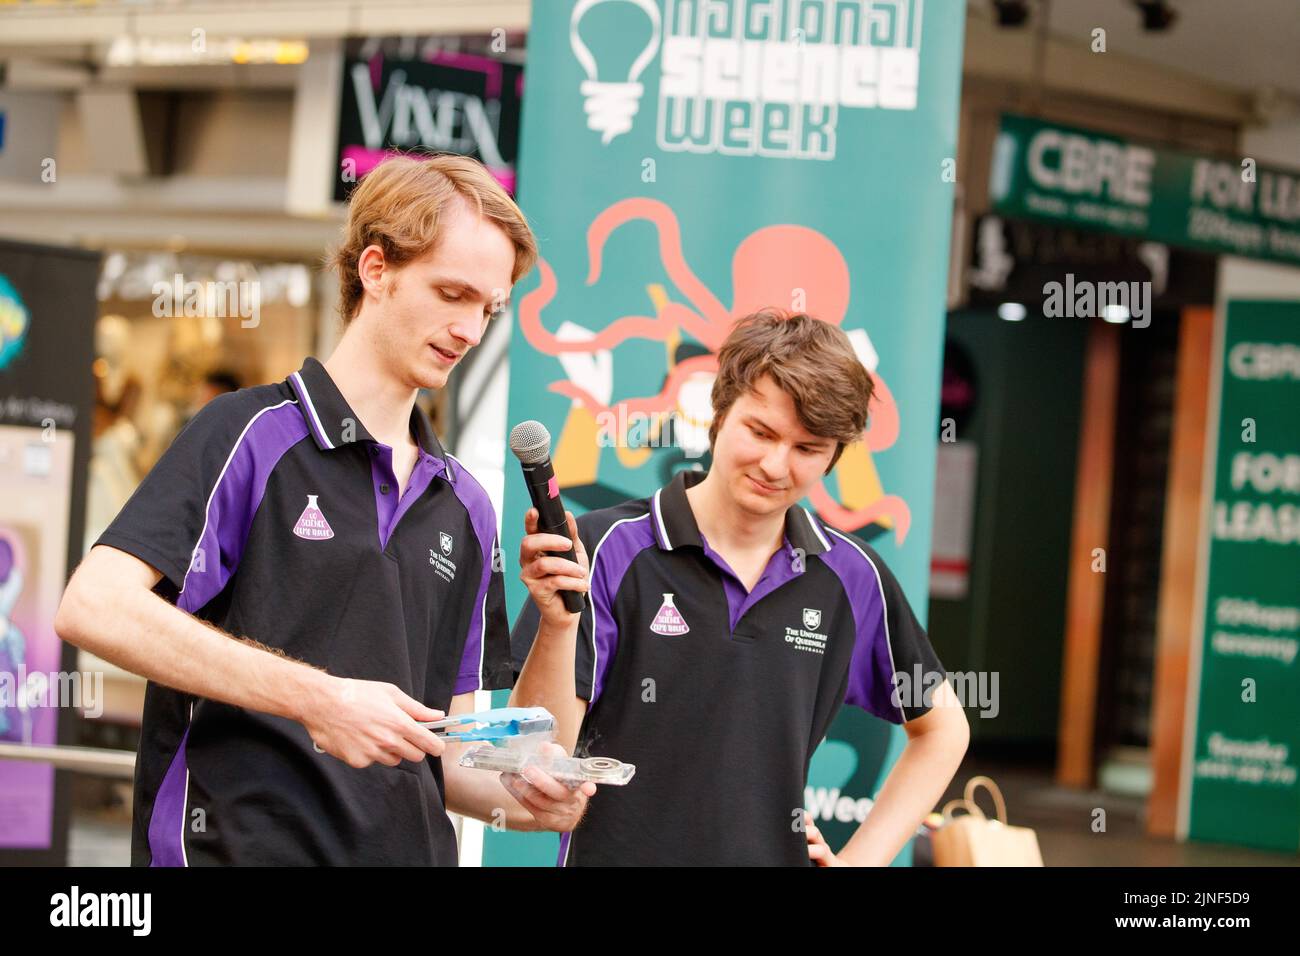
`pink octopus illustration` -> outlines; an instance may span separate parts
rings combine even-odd
[[[774,304],[789,303],[796,289],[804,291],[806,313],[836,325],[842,324],[848,307],[850,280],[847,264],[835,244],[815,230],[795,225],[773,225],[756,230],[739,244],[732,259],[733,303],[728,309],[689,268],[683,256],[679,224],[672,208],[655,199],[633,198],[614,203],[594,219],[587,234],[590,268],[585,284],[594,285],[601,275],[603,249],[613,231],[631,221],[646,220],[655,226],[664,270],[691,305],[668,301],[656,316],[630,315],[620,317],[590,338],[563,341],[543,326],[541,312],[555,297],[558,287],[555,273],[544,258],[539,259],[540,286],[523,297],[519,305],[519,325],[529,344],[543,354],[587,353],[614,348],[630,339],[665,341],[678,330],[690,335],[711,352],[676,363],[658,394],[616,401],[629,413],[658,414],[674,407],[681,384],[694,374],[717,372],[716,352],[738,318]],[[830,494],[823,480],[809,496],[814,507],[831,525],[848,532],[884,518],[892,519],[897,541],[902,542],[910,524],[910,509],[901,497],[886,494],[860,509],[847,508]],[[871,372],[875,389],[869,422],[861,438],[873,454],[894,445],[899,433],[899,412],[887,384],[877,372]],[[553,382],[548,389],[582,403],[593,415],[614,411],[572,380]]]

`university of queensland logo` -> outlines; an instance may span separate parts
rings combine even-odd
[[[429,563],[440,578],[448,583],[454,582],[457,571],[456,562],[450,558],[454,545],[453,537],[450,533],[439,531],[439,548],[428,547]]]
[[[784,642],[795,650],[819,655],[824,654],[827,638],[827,634],[818,630],[822,624],[823,618],[821,609],[804,608],[802,614],[802,628],[785,627]]]

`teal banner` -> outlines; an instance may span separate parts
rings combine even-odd
[[[1208,252],[1300,264],[1300,173],[1260,166],[1251,158],[1227,159],[1127,141],[1113,135],[1008,115],[1003,117],[991,167],[990,194],[993,209],[1002,214],[1141,237]]]
[[[1229,301],[1222,357],[1222,385],[1199,682],[1190,689],[1195,696],[1194,753],[1186,771],[1190,793],[1187,833],[1192,839],[1244,844],[1291,851],[1300,851],[1300,662],[1296,662],[1300,641],[1300,302]]]
[[[552,431],[554,463],[566,502],[577,513],[648,495],[682,469],[707,469],[715,354],[737,318],[766,306],[802,311],[844,328],[876,382],[877,395],[868,429],[806,503],[836,526],[871,542],[894,570],[922,622],[927,602],[934,468],[965,4],[955,0],[550,0],[535,5],[529,37],[519,175],[520,200],[540,239],[542,262],[515,290],[517,321],[510,348],[509,425],[535,417]],[[857,827],[906,738],[903,730],[846,707],[813,761],[806,803],[835,847]],[[556,837],[489,833],[484,858],[486,863],[554,863]],[[517,471],[507,466],[503,544],[507,555],[517,555],[528,497]],[[513,579],[507,601],[513,619],[528,595]],[[700,701],[703,720],[713,702]]]

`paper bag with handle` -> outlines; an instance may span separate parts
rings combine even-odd
[[[963,798],[950,801],[943,807],[944,824],[931,836],[935,866],[1044,866],[1035,832],[1029,828],[1008,826],[1004,799],[996,783],[986,776],[974,776],[967,782]],[[997,813],[997,819],[988,819],[976,804],[974,798],[975,790],[982,785],[993,797]],[[952,810],[964,806],[968,813],[954,817]]]

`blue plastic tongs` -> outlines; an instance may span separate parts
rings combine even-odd
[[[544,708],[513,708],[507,707],[466,714],[456,715],[432,722],[420,722],[421,726],[428,728],[437,736],[460,741],[489,741],[494,743],[510,738],[549,732],[554,729],[554,716]]]

